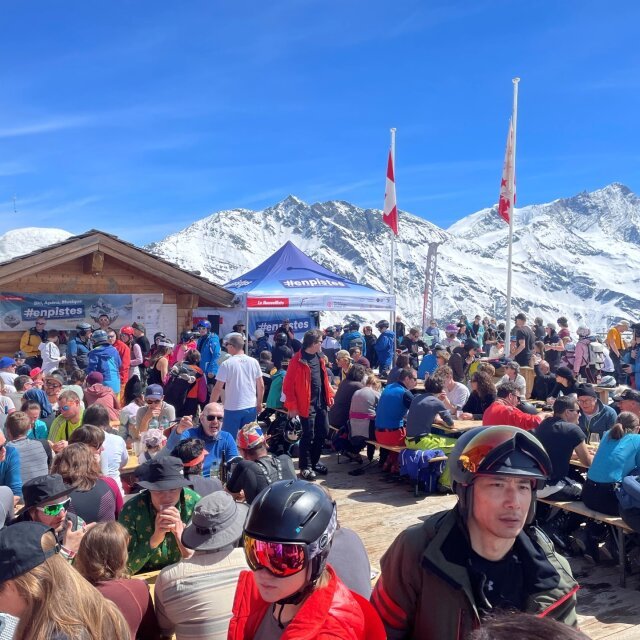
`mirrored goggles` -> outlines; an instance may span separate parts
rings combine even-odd
[[[258,540],[244,534],[244,549],[247,562],[253,571],[263,568],[268,570],[271,574],[277,577],[287,577],[298,573],[304,569],[307,563],[306,548],[305,544],[269,542]]]

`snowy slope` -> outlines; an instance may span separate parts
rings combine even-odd
[[[27,227],[9,231],[0,237],[0,262],[6,261],[20,255],[26,254],[62,241],[70,237],[72,234],[61,229],[47,228]]]
[[[640,311],[640,284],[636,274],[640,265],[640,200],[624,185],[614,184],[597,191],[517,210],[514,237],[514,308],[549,320],[565,313],[577,323],[586,322],[596,329],[604,328],[612,317],[636,317]],[[154,244],[147,249],[190,269],[194,269],[221,284],[256,266],[289,239],[328,269],[380,289],[388,286],[389,235],[378,210],[366,210],[342,201],[308,204],[292,196],[261,212],[241,209],[218,212]],[[452,318],[461,313],[503,315],[506,304],[507,225],[500,221],[494,208],[471,214],[445,231],[417,216],[401,212],[396,267],[396,288],[399,298],[399,311],[412,323],[421,321],[425,261],[429,242],[440,242],[435,311],[440,320]]]

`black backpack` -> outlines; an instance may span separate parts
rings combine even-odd
[[[175,408],[177,417],[181,417],[188,393],[195,383],[200,375],[197,371],[190,366],[185,364],[174,365],[170,372],[169,378],[164,387],[164,401],[171,405]]]

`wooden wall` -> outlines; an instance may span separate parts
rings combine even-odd
[[[48,292],[62,294],[100,293],[109,294],[141,294],[162,293],[164,304],[177,304],[177,320],[178,332],[191,326],[192,310],[199,306],[199,297],[182,291],[177,284],[155,278],[140,272],[132,265],[105,255],[102,271],[99,275],[84,272],[84,262],[87,258],[78,258],[2,285],[2,290],[6,292],[27,293],[43,293]],[[0,355],[13,354],[19,347],[19,343],[22,332],[2,332],[0,334]]]

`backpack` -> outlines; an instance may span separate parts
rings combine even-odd
[[[598,371],[602,370],[604,363],[605,359],[604,350],[604,346],[599,342],[594,340],[589,343],[588,350],[588,364],[594,367]]]
[[[268,485],[269,485],[276,481],[283,480],[282,465],[278,457],[271,455],[256,459],[255,463],[259,466],[261,471],[266,479]],[[266,458],[270,459],[267,462]]]
[[[355,336],[349,340],[348,345],[349,350],[355,347],[359,348],[362,354],[364,351],[364,339],[359,336]]]
[[[400,476],[405,475],[418,484],[418,488],[422,490],[426,493],[432,493],[436,491],[438,486],[438,482],[446,464],[444,460],[434,463],[430,462],[431,458],[445,455],[442,450],[420,450],[404,449],[400,454]]]
[[[179,413],[184,406],[188,393],[191,388],[196,382],[198,376],[198,372],[190,366],[185,364],[173,365],[169,373],[169,378],[164,387],[164,401],[176,408],[176,416],[181,415]]]

